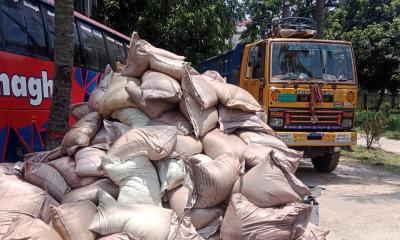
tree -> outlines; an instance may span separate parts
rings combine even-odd
[[[195,64],[207,58],[229,49],[230,45],[224,41],[229,38],[234,34],[236,22],[244,17],[239,0],[212,0],[208,1],[192,0],[171,0],[167,1],[155,0],[130,0],[126,1],[118,0],[103,0],[98,2],[98,7],[96,8],[94,18],[129,36],[133,31],[137,31],[141,37],[147,40],[158,47],[164,48],[187,57],[187,59]]]
[[[49,124],[47,130],[47,135],[45,143],[46,149],[53,149],[59,145],[65,132],[69,130],[69,109],[71,90],[71,76],[73,64],[74,46],[74,28],[73,24],[74,20],[74,15],[73,0],[60,0],[55,2],[55,31],[54,54],[54,83],[53,88],[52,101],[49,116]]]
[[[317,23],[317,33],[316,37],[320,39],[322,39],[324,38],[325,20],[325,0],[316,0],[315,17],[315,19]]]

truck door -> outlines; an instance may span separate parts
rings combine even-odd
[[[261,105],[263,105],[263,88],[265,83],[264,79],[265,57],[265,42],[262,42],[250,47],[247,62],[245,74],[244,88],[256,99],[258,100]]]

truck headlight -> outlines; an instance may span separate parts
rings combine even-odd
[[[342,127],[349,128],[347,127],[352,127],[352,119],[343,119],[342,122]]]
[[[273,127],[279,127],[283,126],[283,119],[281,118],[271,118],[270,121],[270,126]]]

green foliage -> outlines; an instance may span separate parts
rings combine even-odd
[[[217,54],[225,50],[229,49],[229,45],[224,41],[233,35],[236,21],[243,17],[239,0],[210,0],[206,1],[192,0],[185,0],[181,1],[175,0],[164,1],[156,0],[130,0],[126,1],[116,0],[104,0],[98,2],[98,6],[95,11],[94,18],[104,23],[125,34],[130,35],[133,31],[137,31],[142,38],[147,40],[158,47],[164,48],[179,54],[184,55],[195,64],[200,61]]]
[[[341,154],[345,161],[346,160],[358,160],[363,162],[366,163],[378,165],[384,164],[385,165],[391,166],[400,167],[400,155],[384,151],[385,150],[377,149],[372,149],[368,150],[363,146],[358,145],[354,147],[354,151],[342,151]]]
[[[363,132],[366,136],[366,143],[367,149],[371,148],[373,142],[379,142],[379,140],[385,131],[387,127],[389,122],[388,117],[389,116],[381,111],[377,111],[379,112],[365,112],[365,115],[363,121],[361,125],[361,128]]]

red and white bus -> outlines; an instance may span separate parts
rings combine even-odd
[[[53,72],[54,64],[53,60],[54,32],[54,6],[52,1],[34,0],[0,0],[0,161],[18,161],[24,153],[43,150],[53,85]],[[96,86],[103,70],[108,63],[112,65],[117,61],[124,63],[126,58],[129,41],[128,37],[80,14],[75,12],[74,26],[75,30],[75,40],[74,63],[71,100],[72,103],[87,101],[90,94]]]

